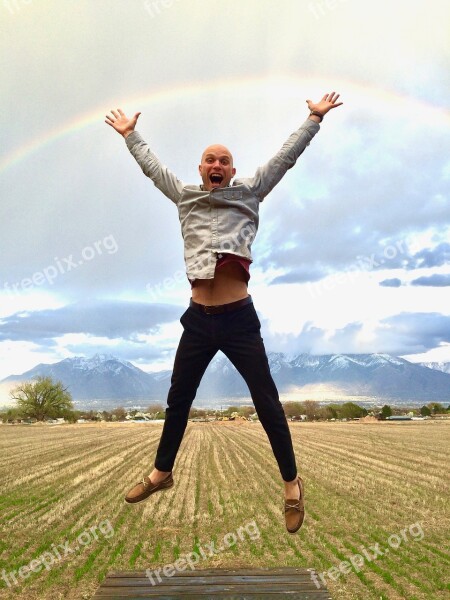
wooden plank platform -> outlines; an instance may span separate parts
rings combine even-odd
[[[193,600],[206,600],[218,598],[222,600],[273,600],[277,597],[298,600],[331,600],[330,593],[322,586],[319,590],[311,579],[310,571],[304,568],[286,567],[288,568],[215,569],[178,571],[171,577],[165,577],[161,571],[159,580],[154,568],[150,570],[154,584],[144,571],[110,572],[93,597],[97,600],[138,600],[158,598],[162,600],[177,600],[187,598]]]

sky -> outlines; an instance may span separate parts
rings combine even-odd
[[[137,129],[162,161],[185,182],[199,183],[198,164],[203,149],[213,142],[229,146],[239,177],[250,177],[308,117],[306,99],[317,101],[327,92],[340,92],[343,104],[326,115],[319,131],[295,165],[261,205],[259,233],[254,244],[249,290],[255,302],[267,351],[320,354],[377,352],[403,356],[412,361],[450,361],[450,150],[448,2],[419,0],[229,0],[223,4],[202,0],[0,0],[0,127],[0,378],[22,373],[39,363],[53,363],[68,357],[110,353],[149,372],[170,368],[182,329],[179,320],[190,299],[177,208],[143,175],[120,135],[104,123],[106,113],[120,106],[128,116],[141,111]]]

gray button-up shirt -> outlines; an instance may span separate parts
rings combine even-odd
[[[252,260],[251,247],[258,228],[259,218],[259,205],[290,168],[294,166],[300,155],[320,128],[319,124],[308,118],[298,130],[289,137],[277,154],[263,166],[259,167],[252,178],[238,178],[228,187],[205,191],[201,185],[193,185],[182,182],[166,167],[160,161],[136,130],[126,138],[127,147],[138,163],[145,175],[151,178],[157,188],[177,205],[184,245],[184,254],[187,276],[191,282],[196,279],[213,279],[218,253],[230,253]]]

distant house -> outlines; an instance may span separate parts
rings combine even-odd
[[[412,417],[410,416],[404,415],[401,415],[397,416],[390,416],[386,418],[386,420],[393,421],[408,421],[412,420]]]

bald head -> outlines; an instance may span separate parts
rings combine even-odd
[[[236,171],[233,165],[233,158],[231,152],[224,146],[217,143],[206,148],[203,153],[201,159],[201,163],[199,166],[199,172],[202,178],[204,189],[208,191],[222,187],[226,187],[230,184],[231,178],[235,175]]]
[[[204,151],[201,158],[202,163],[207,155],[228,157],[232,165],[233,161],[233,158],[231,153],[228,148],[220,144],[214,144],[207,147]]]

